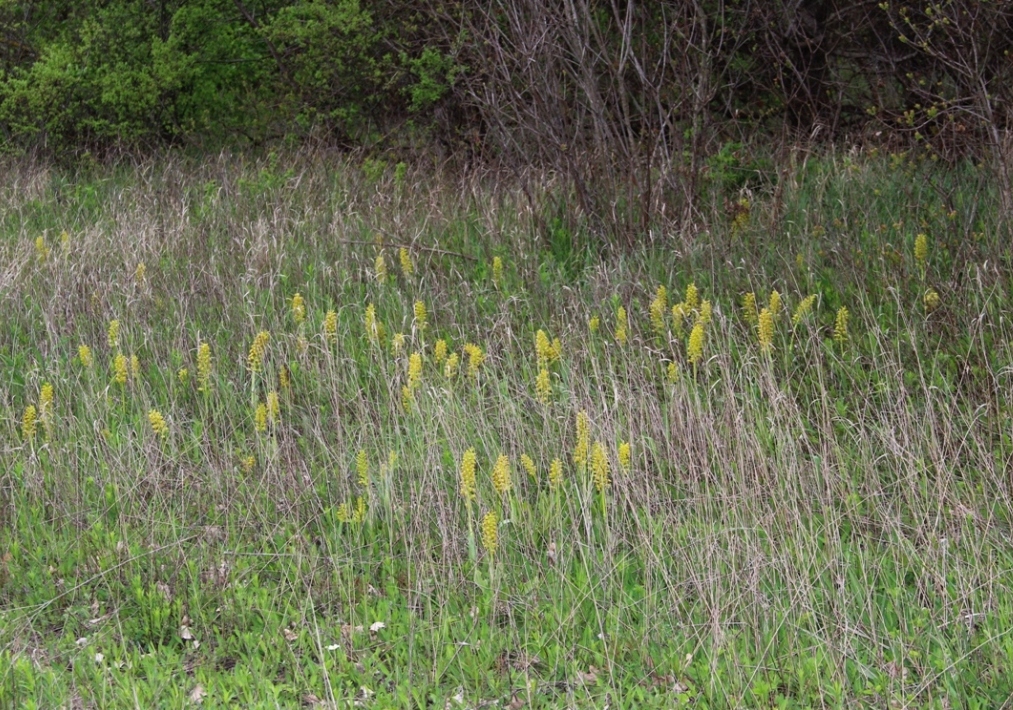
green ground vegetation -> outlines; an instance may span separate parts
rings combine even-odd
[[[0,520],[0,706],[21,708],[92,707],[718,708],[997,707],[1013,698],[1013,548],[1010,544],[1013,380],[1011,254],[994,221],[989,181],[971,165],[942,170],[902,155],[797,156],[778,187],[744,188],[683,234],[658,234],[624,253],[600,247],[564,220],[534,219],[520,190],[488,180],[460,179],[309,152],[261,160],[223,156],[202,164],[169,155],[136,164],[64,171],[22,160],[0,170]]]

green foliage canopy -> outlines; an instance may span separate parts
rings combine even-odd
[[[0,25],[8,28],[0,37],[0,130],[9,144],[42,143],[53,149],[115,142],[139,143],[195,137],[222,139],[242,135],[255,141],[320,125],[340,139],[364,143],[389,124],[407,121],[439,101],[458,69],[442,48],[415,41],[411,13],[387,12],[379,19],[356,0],[265,1],[247,4],[242,0],[120,0],[40,3],[27,0],[0,0]]]

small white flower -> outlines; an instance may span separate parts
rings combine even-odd
[[[381,621],[376,621],[370,626],[370,630],[372,633],[376,633],[382,629],[386,628],[386,624]]]

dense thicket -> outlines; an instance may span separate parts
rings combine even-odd
[[[921,143],[944,160],[972,153],[994,164],[1004,208],[1011,211],[1009,158],[1013,73],[1013,3],[996,0],[950,0],[906,3],[833,0],[402,0],[45,0],[0,0],[0,133],[9,147],[44,146],[51,150],[97,146],[316,137],[356,147],[426,146],[519,168],[538,164],[562,176],[589,225],[617,236],[641,233],[661,215],[692,213],[705,175],[737,182],[744,173],[724,174],[738,144],[763,134],[832,139],[848,133]]]
[[[371,4],[368,11],[356,0],[329,2],[287,2],[283,0],[108,0],[22,2],[0,1],[0,124],[7,140],[41,142],[54,148],[190,138],[228,139],[239,136],[259,140],[319,127],[338,140],[377,141],[376,131],[391,127],[389,117],[402,120],[430,111],[455,72],[451,54],[438,47],[424,17],[408,3]]]

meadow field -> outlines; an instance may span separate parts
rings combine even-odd
[[[986,173],[969,164],[944,168],[906,156],[855,151],[788,155],[776,181],[711,193],[710,206],[679,231],[651,233],[635,249],[599,244],[548,176],[530,199],[508,176],[451,177],[436,170],[308,151],[251,158],[222,154],[202,162],[175,155],[74,170],[4,158],[0,181],[0,707],[63,708],[992,708],[1013,706],[1013,253]]]

